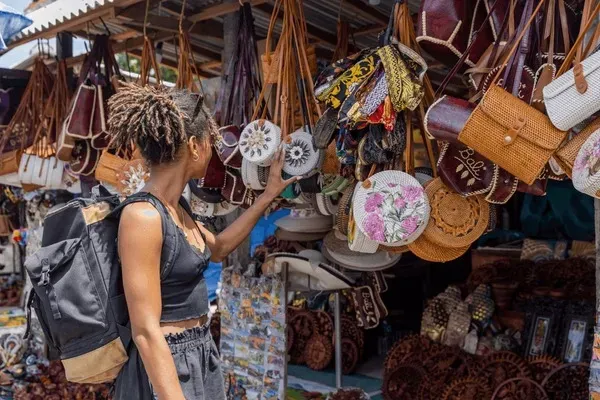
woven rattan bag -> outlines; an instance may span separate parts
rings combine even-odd
[[[563,141],[567,133],[554,127],[547,116],[494,84],[488,90],[460,133],[458,138],[460,142],[472,148],[479,153],[529,185],[533,184],[553,154]]]
[[[575,160],[581,148],[585,142],[596,130],[600,129],[600,118],[596,118],[593,122],[588,125],[570,140],[562,147],[558,149],[554,157],[554,158],[569,178],[572,178],[572,172]]]

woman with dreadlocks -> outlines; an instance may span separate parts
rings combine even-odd
[[[118,237],[118,247],[134,345],[129,352],[129,360],[117,378],[115,399],[206,400],[225,400],[224,385],[217,350],[209,332],[207,289],[202,273],[210,261],[219,262],[241,244],[269,205],[293,180],[283,180],[281,176],[284,154],[282,149],[272,165],[266,190],[248,210],[220,234],[215,235],[193,220],[182,194],[188,181],[204,178],[211,155],[211,138],[217,131],[216,124],[203,104],[203,96],[184,91],[170,91],[124,83],[119,92],[111,98],[109,128],[117,146],[123,146],[133,141],[150,167],[151,175],[140,196],[143,200],[126,205],[121,215]],[[176,229],[166,230],[167,224],[174,224]],[[178,233],[174,235],[163,235],[166,231]]]

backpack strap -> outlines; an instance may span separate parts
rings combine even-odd
[[[168,210],[164,204],[157,198],[151,194],[146,192],[142,192],[130,196],[118,205],[113,212],[120,216],[120,213],[124,207],[132,203],[145,202],[150,203],[158,211],[161,216],[162,226],[163,242],[161,256],[161,271],[160,276],[163,281],[169,274],[173,267],[175,259],[179,251],[179,238],[177,230],[178,228],[172,220]]]

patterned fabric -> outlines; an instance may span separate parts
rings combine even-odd
[[[389,45],[380,48],[377,52],[384,66],[387,84],[394,109],[398,112],[408,109],[413,110],[419,105],[424,95],[424,90],[423,86],[401,58],[400,53],[395,47]]]
[[[364,101],[364,104],[362,104],[360,110],[362,114],[367,116],[373,114],[379,106],[384,100],[388,94],[388,86],[387,82],[385,78],[385,74],[382,74],[377,80],[375,85],[371,91],[367,95]]]
[[[415,185],[402,186],[388,181],[385,186],[373,184],[364,204],[364,211],[367,215],[362,221],[361,229],[372,241],[394,243],[403,241],[415,233],[418,227],[426,223],[427,216],[427,205],[423,188]]]
[[[386,96],[383,103],[379,106],[375,112],[368,117],[369,123],[374,124],[383,124],[386,130],[390,131],[394,129],[397,114],[395,113],[390,96]]]
[[[377,67],[380,60],[378,55],[374,54],[359,61],[337,78],[330,87],[317,97],[318,100],[323,101],[329,106],[336,109],[339,108],[348,95],[354,91],[358,86],[373,74]]]
[[[342,59],[336,61],[322,71],[317,78],[315,82],[315,94],[320,101],[325,101],[325,98],[321,98],[324,92],[331,88],[336,79],[349,68],[357,62],[373,52],[371,49],[366,49]]]

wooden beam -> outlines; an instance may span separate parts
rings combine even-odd
[[[139,32],[135,30],[131,29],[133,30],[128,30],[120,33],[111,35],[111,40],[113,40],[117,42],[130,39],[139,36]]]
[[[159,64],[160,65],[166,68],[173,69],[171,70],[178,71],[178,62],[169,60],[163,57],[163,58]],[[199,69],[199,75],[204,78],[209,78],[220,75],[216,72],[205,69]],[[127,52],[132,56],[137,58],[141,58],[142,52],[141,50],[134,50]],[[199,67],[203,64],[198,64]]]
[[[230,13],[237,11],[240,7],[238,2],[231,3],[225,3],[209,7],[198,13],[190,16],[187,19],[192,22],[197,22],[211,19],[223,16]],[[254,6],[260,5],[268,2],[268,0],[249,0],[247,2]]]
[[[354,12],[366,17],[382,23],[387,24],[389,20],[389,16],[382,13],[373,7],[360,0],[344,0],[343,7],[350,7]]]

